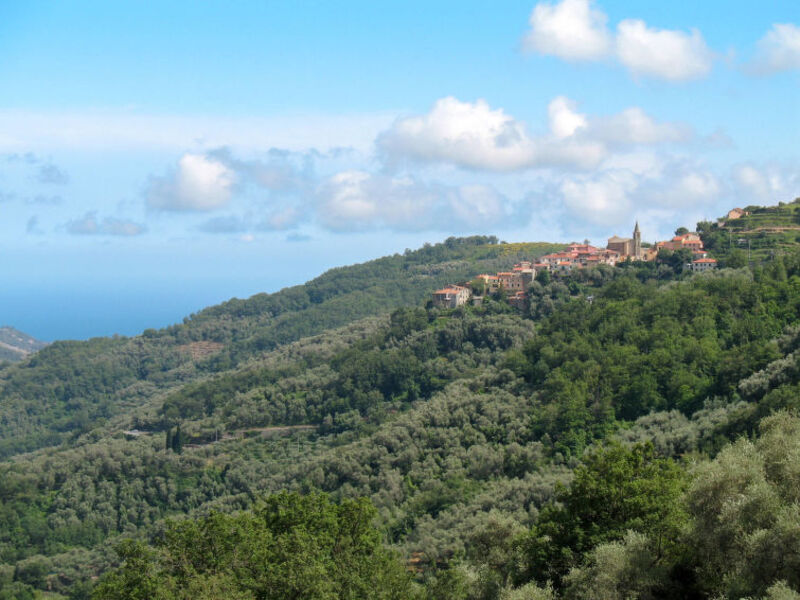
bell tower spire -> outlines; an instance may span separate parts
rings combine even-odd
[[[642,258],[641,235],[637,219],[633,233],[633,256],[638,259]]]

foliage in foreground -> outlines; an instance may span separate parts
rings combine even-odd
[[[117,549],[123,564],[105,576],[92,595],[95,600],[151,599],[155,600],[280,599],[332,600],[337,599],[409,599],[414,593],[410,575],[395,555],[385,549],[378,531],[372,525],[376,510],[365,500],[348,500],[336,505],[325,496],[283,493],[269,497],[251,510],[234,515],[214,513],[202,519],[171,522],[155,547],[148,547],[140,542],[127,541]]]

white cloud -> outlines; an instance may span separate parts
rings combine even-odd
[[[591,135],[596,138],[612,144],[655,144],[667,142],[680,142],[689,140],[694,136],[690,126],[676,123],[657,123],[639,107],[633,107],[624,110],[619,114],[606,117],[592,118],[590,126]]]
[[[97,219],[96,213],[90,212],[85,214],[83,218],[72,220],[66,224],[66,229],[68,233],[76,235],[104,235],[128,237],[140,235],[147,230],[143,225],[127,220],[107,217],[101,221]]]
[[[709,206],[719,199],[723,191],[724,187],[717,176],[709,171],[694,165],[676,163],[667,166],[657,178],[642,181],[637,191],[638,195],[650,205],[679,210],[697,208],[703,206]]]
[[[183,211],[209,211],[224,207],[231,199],[236,178],[234,172],[220,161],[205,155],[186,153],[178,162],[177,169],[163,177],[151,177],[146,192],[146,198],[149,207],[160,210]]]
[[[560,192],[566,209],[574,216],[580,220],[603,225],[611,225],[619,223],[626,218],[630,218],[632,203],[630,196],[635,187],[635,179],[628,173],[620,171],[610,171],[594,177],[564,180],[560,186]]]
[[[635,74],[655,77],[673,81],[681,81],[701,78],[711,71],[713,56],[699,31],[692,29],[688,34],[681,31],[657,29],[648,27],[643,20],[628,19],[619,23],[617,30],[616,53],[619,60]]]
[[[493,109],[482,99],[474,103],[462,102],[450,96],[437,101],[429,114],[398,120],[391,129],[379,135],[377,143],[385,160],[391,165],[404,161],[446,163],[470,169],[497,171],[510,171],[543,166],[571,166],[585,169],[595,166],[605,155],[605,149],[594,141],[573,139],[568,133],[579,128],[582,116],[570,112],[571,101],[562,98],[556,99],[551,107],[551,116],[558,135],[533,138],[524,123],[516,120],[501,109]]]
[[[737,196],[743,204],[788,202],[800,196],[800,170],[774,164],[757,166],[751,163],[739,164],[733,168],[733,180]]]
[[[358,171],[345,171],[330,177],[321,187],[318,193],[318,219],[324,227],[337,231],[344,231],[371,228],[384,228],[409,231],[440,230],[482,230],[503,224],[514,224],[518,217],[511,202],[491,187],[482,185],[448,186],[424,183],[409,177],[393,177]]]
[[[548,107],[548,112],[550,129],[556,138],[561,139],[572,136],[578,130],[587,127],[587,120],[585,115],[576,112],[576,102],[562,96],[559,96],[551,101]]]
[[[756,71],[765,74],[796,69],[800,69],[800,27],[790,23],[774,24],[771,28],[758,43],[758,54],[754,66]]]
[[[547,55],[554,55],[570,61],[597,60],[608,54],[611,43],[609,34],[606,28],[607,17],[603,12],[594,8],[592,0],[565,0],[556,4],[542,2],[536,5],[529,18],[531,29],[524,39],[524,46],[527,50]]]
[[[499,109],[492,109],[483,99],[473,103],[463,102],[451,97],[439,99],[428,114],[401,119],[377,138],[377,145],[385,162],[393,168],[404,162],[451,164],[468,169],[494,171],[516,171],[535,168],[558,167],[581,169],[594,169],[610,156],[609,146],[647,145],[690,140],[694,133],[688,126],[672,123],[658,123],[636,106],[610,117],[588,117],[578,111],[574,101],[559,95],[548,105],[549,134],[532,136],[526,125]]]
[[[728,189],[718,176],[700,164],[683,159],[678,160],[646,153],[639,155],[634,153],[626,156],[612,167],[608,165],[602,170],[588,175],[564,177],[557,188],[555,196],[561,201],[568,221],[573,220],[589,227],[625,227],[636,219],[674,223],[691,224],[705,214],[713,214],[728,195]]]
[[[593,0],[563,0],[558,3],[541,2],[535,6],[530,17],[530,29],[523,42],[526,50],[546,55],[553,55],[569,61],[597,61],[614,58],[630,70],[635,76],[646,76],[672,81],[683,81],[701,78],[710,72],[714,55],[707,46],[700,32],[694,29],[687,32],[648,27],[644,21],[637,19],[625,19],[618,24],[615,34],[610,34],[606,26],[607,15],[593,4]],[[786,47],[786,36],[782,32],[780,48]]]
[[[404,118],[396,121],[392,128],[380,134],[377,139],[378,147],[390,161],[399,157],[426,162],[446,162],[469,168],[505,171],[521,168],[534,161],[536,151],[523,123],[517,121],[500,109],[493,110],[485,100],[479,100],[474,103],[462,102],[452,97],[446,97],[437,101],[427,115]]]

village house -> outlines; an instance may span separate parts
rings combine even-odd
[[[499,287],[500,284],[498,276],[494,275],[484,274],[476,276],[476,280],[481,281],[483,285],[483,293],[490,293],[496,291]]]
[[[702,272],[713,269],[717,268],[717,261],[712,258],[700,258],[692,261],[691,266],[692,271],[698,272]]]
[[[471,295],[470,290],[465,287],[453,285],[439,290],[433,293],[433,302],[436,307],[441,308],[456,308],[467,303]]]
[[[657,242],[655,246],[659,249],[677,250],[685,248],[694,251],[703,249],[703,244],[699,234],[692,232],[676,236],[671,239],[672,240]]]

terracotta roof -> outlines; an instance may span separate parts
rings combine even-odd
[[[693,263],[717,263],[716,259],[710,258],[701,258],[703,259],[699,259],[693,260]]]

